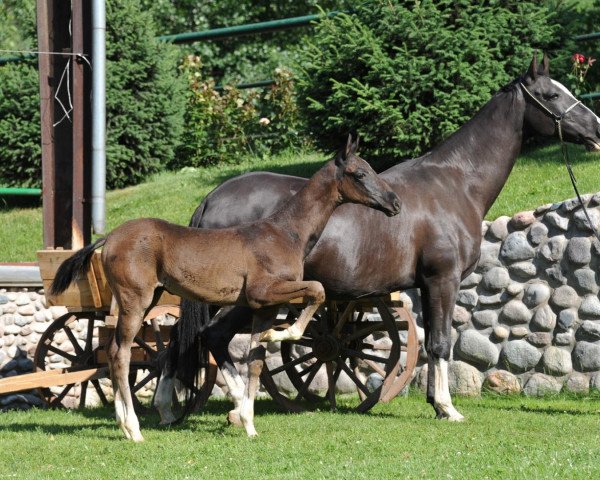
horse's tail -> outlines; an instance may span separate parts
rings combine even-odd
[[[182,415],[178,418],[177,423],[181,422],[192,410],[196,401],[198,390],[198,373],[201,367],[208,365],[208,351],[203,333],[210,319],[208,305],[200,302],[182,299],[180,307],[180,318],[171,331],[169,347],[169,355],[166,374],[170,377],[175,376],[187,387],[187,394]]]
[[[89,269],[91,258],[95,250],[105,243],[106,238],[100,238],[95,242],[81,249],[62,263],[58,269],[50,289],[50,294],[54,296],[63,292],[75,281],[82,275],[86,273]]]

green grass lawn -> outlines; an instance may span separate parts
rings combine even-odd
[[[226,426],[225,413],[231,407],[228,401],[211,400],[204,414],[194,415],[183,425],[170,429],[156,427],[158,418],[154,413],[141,419],[145,443],[134,444],[125,440],[115,425],[111,408],[70,411],[45,411],[7,412],[0,415],[0,478],[49,479],[60,478],[83,479],[185,479],[442,479],[591,479],[600,477],[600,397],[536,399],[521,397],[486,397],[475,399],[458,398],[456,404],[468,421],[458,424],[433,420],[433,411],[420,394],[414,393],[408,397],[396,399],[388,405],[378,404],[367,414],[319,412],[300,414],[283,414],[271,400],[258,400],[256,422],[260,437],[250,440],[242,430]]]
[[[229,177],[251,170],[266,170],[296,175],[309,176],[317,170],[326,159],[322,154],[286,154],[268,160],[257,162],[246,161],[239,165],[216,166],[203,169],[185,169],[179,172],[168,172],[157,175],[147,182],[136,186],[107,193],[107,223],[108,231],[129,219],[149,216],[162,218],[181,224],[187,224],[195,208],[206,194]],[[527,152],[520,157],[504,189],[488,214],[487,219],[494,219],[501,215],[510,215],[523,210],[535,208],[545,203],[558,202],[575,196],[572,189],[558,146],[551,146]],[[5,208],[0,210],[0,262],[23,261],[35,261],[35,253],[42,245],[41,208]],[[600,192],[600,155],[587,153],[581,148],[570,145],[570,152],[581,193]]]

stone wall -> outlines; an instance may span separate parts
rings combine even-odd
[[[484,388],[499,392],[523,392],[529,396],[562,391],[587,393],[590,388],[600,389],[600,306],[599,293],[600,242],[595,238],[577,198],[562,203],[545,205],[533,211],[522,212],[511,217],[501,217],[492,222],[483,222],[481,256],[477,270],[462,282],[453,318],[451,377],[452,391],[475,396]],[[593,224],[600,228],[600,193],[583,197]],[[408,291],[405,298],[413,304],[413,312],[421,325],[418,291]],[[423,365],[415,382],[422,387],[425,383],[427,366]]]
[[[481,257],[477,270],[462,282],[453,319],[450,379],[453,393],[477,395],[485,388],[501,393],[518,392],[535,395],[564,390],[586,393],[591,388],[600,389],[600,306],[599,293],[600,242],[594,237],[577,199],[571,200],[483,223]],[[30,372],[33,366],[32,359],[39,338],[53,320],[67,312],[64,307],[46,307],[42,290],[9,291],[0,288],[0,378]],[[42,403],[35,391],[0,396],[0,409],[21,408]],[[600,227],[600,194],[584,196],[593,224]],[[409,290],[401,295],[422,327],[418,290]],[[238,335],[230,349],[235,360],[243,360],[248,339]],[[426,357],[423,350],[414,383],[423,388],[426,377]],[[268,362],[279,363],[277,348],[269,346]],[[325,386],[326,376],[323,370],[314,386],[316,390]],[[353,386],[342,376],[339,391]],[[280,388],[287,392],[291,387],[283,383]],[[419,334],[423,340],[423,331],[420,327]],[[223,394],[217,387],[214,393]]]

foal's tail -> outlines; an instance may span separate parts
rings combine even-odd
[[[91,258],[95,250],[105,244],[106,238],[100,238],[99,240],[81,249],[62,263],[58,269],[50,289],[50,294],[55,296],[63,292],[75,281],[82,275],[86,273],[89,269]]]

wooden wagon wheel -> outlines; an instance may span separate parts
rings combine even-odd
[[[359,393],[358,399],[350,402],[350,408],[359,412],[365,412],[378,402],[382,396],[390,390],[397,378],[401,348],[396,320],[381,300],[375,299],[379,308],[385,308],[388,315],[381,315],[381,321],[368,321],[362,310],[361,303],[356,301],[342,303],[336,302],[327,302],[327,309],[321,312],[309,325],[302,340],[281,343],[282,365],[270,368],[266,365],[261,374],[261,381],[270,395],[289,411],[302,411],[307,407],[306,403],[321,402],[328,402],[330,407],[335,409],[337,405],[335,386],[342,372],[353,382]],[[274,380],[275,375],[286,375],[296,390],[295,398],[290,398],[280,393]],[[322,367],[327,373],[327,389],[323,393],[311,392],[309,388]],[[389,355],[382,354],[374,350],[375,345],[373,334],[389,337]],[[365,366],[379,374],[383,379],[382,385],[372,388],[362,371]],[[292,316],[298,316],[291,304]]]
[[[96,394],[101,403],[105,405],[109,403],[108,391],[110,390],[109,373],[104,346],[108,341],[104,314],[97,312],[72,312],[64,315],[55,320],[41,336],[34,357],[34,364],[37,370],[51,373],[60,371],[72,374],[73,383],[43,387],[39,389],[41,395],[51,407],[84,407],[88,398],[89,392],[88,387]],[[133,353],[130,370],[130,383],[136,407],[142,407],[136,395],[139,391],[159,374],[158,363],[159,352],[166,348],[168,330],[158,325],[156,317],[165,313],[178,315],[178,306],[158,306],[148,314],[143,328],[135,338],[135,344],[138,348]],[[79,392],[79,400],[67,395]],[[138,374],[142,371],[141,380]],[[81,337],[76,334],[83,333]]]

